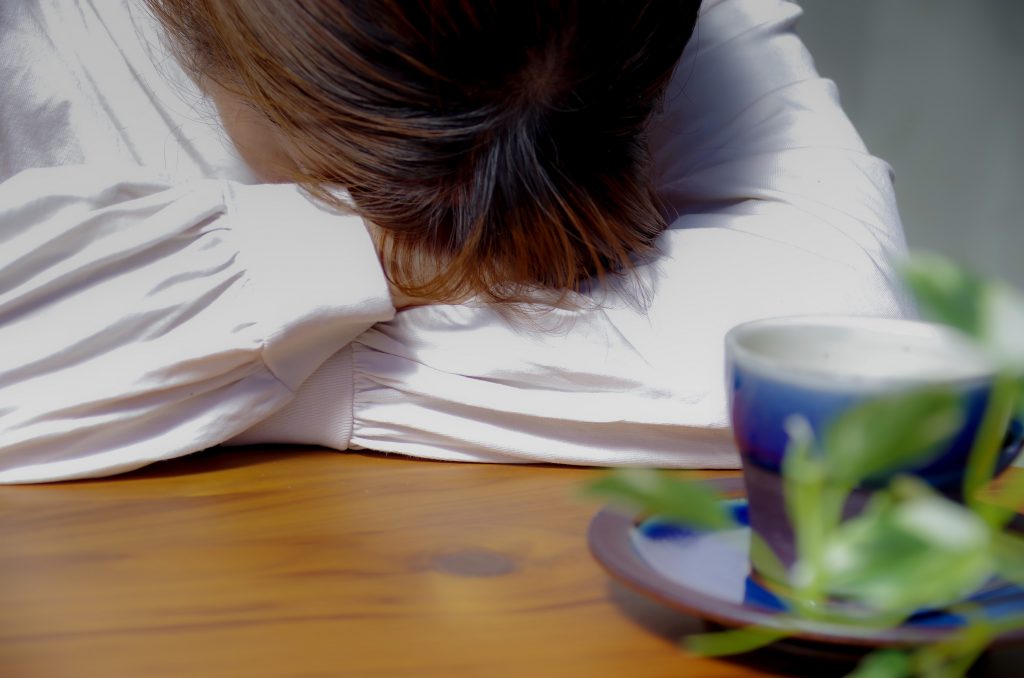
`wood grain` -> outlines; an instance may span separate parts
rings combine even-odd
[[[761,654],[742,663],[693,658],[676,647],[680,634],[702,628],[696,620],[663,608],[613,584],[587,554],[585,526],[597,507],[578,498],[578,487],[599,471],[571,468],[454,464],[294,448],[216,450],[108,480],[0,489],[0,677],[131,676],[757,676],[807,672],[808,662]],[[836,668],[814,663],[811,675],[834,673]]]

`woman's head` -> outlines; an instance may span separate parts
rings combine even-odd
[[[149,0],[192,73],[272,124],[288,161],[274,172],[330,200],[332,186],[348,189],[356,210],[382,232],[385,267],[398,286],[415,295],[445,300],[479,292],[498,299],[518,298],[524,285],[571,289],[592,276],[627,266],[632,255],[646,251],[664,227],[649,181],[645,126],[693,29],[700,0]]]

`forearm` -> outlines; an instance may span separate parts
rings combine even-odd
[[[125,470],[220,443],[280,408],[319,365],[373,323],[391,317],[393,310],[372,244],[358,220],[323,211],[290,186],[242,187],[212,180],[174,189],[158,181],[145,181],[92,166],[27,171],[0,185],[0,346],[0,482],[18,482],[82,477]]]

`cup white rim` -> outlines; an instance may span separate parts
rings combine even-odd
[[[962,388],[982,384],[993,380],[997,371],[993,362],[961,332],[949,326],[918,320],[862,316],[810,314],[764,318],[739,323],[725,334],[725,349],[727,358],[746,369],[781,382],[801,384],[824,390],[854,390],[908,388],[945,385]],[[862,329],[911,338],[937,339],[948,344],[956,350],[965,351],[973,355],[984,368],[964,375],[916,375],[912,377],[905,375],[858,377],[854,375],[844,375],[842,380],[837,380],[835,375],[820,370],[795,368],[790,365],[783,367],[743,345],[742,338],[753,332],[765,329],[793,327],[799,326]]]

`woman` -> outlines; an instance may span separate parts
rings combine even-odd
[[[19,90],[0,104],[3,151],[0,208],[0,482],[29,482],[115,473],[222,443],[285,442],[372,449],[443,459],[724,467],[737,463],[725,442],[720,338],[735,322],[771,315],[824,312],[900,315],[904,310],[888,262],[904,248],[886,165],[868,155],[791,30],[799,9],[777,0],[708,1],[663,97],[658,96],[690,30],[694,4],[650,2],[648,15],[626,1],[604,18],[580,5],[581,16],[489,32],[469,3],[434,3],[437,15],[411,16],[387,2],[153,3],[181,58],[218,107],[225,129],[254,168],[236,166],[195,119],[205,101],[173,67],[137,4],[84,3],[73,13],[59,0],[20,0],[2,10],[4,78]],[[334,206],[347,201],[374,226],[371,240],[360,219],[320,207],[293,185],[245,185],[252,169],[273,180],[296,180]],[[467,59],[466,54],[507,55],[523,35],[544,37],[507,62]],[[487,300],[546,310],[512,317]],[[566,59],[567,26],[588,35]],[[436,54],[394,40],[408,33]],[[427,90],[430,116],[411,107]],[[334,57],[346,65],[338,70],[314,66]],[[110,153],[135,167],[107,168]],[[655,160],[649,172],[643,152],[646,137]],[[600,43],[612,28],[629,38]],[[632,266],[623,279],[604,274]]]

